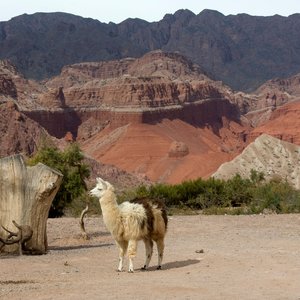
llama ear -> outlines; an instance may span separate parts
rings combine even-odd
[[[102,183],[104,181],[99,177],[96,178],[97,183]]]
[[[114,189],[113,185],[108,182],[109,181],[104,181],[104,183],[105,183],[107,187],[111,188],[113,191]]]
[[[107,185],[106,181],[102,180],[101,184],[102,184],[103,189],[107,189]]]

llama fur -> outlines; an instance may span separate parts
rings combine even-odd
[[[164,239],[167,229],[168,222],[165,205],[160,201],[143,199],[134,200],[129,202],[127,201],[119,205],[117,203],[114,188],[110,183],[97,177],[97,183],[95,188],[90,191],[91,195],[98,197],[102,211],[103,219],[106,226],[115,240],[119,248],[119,260],[118,271],[122,271],[123,267],[124,256],[128,253],[129,263],[129,272],[134,272],[133,259],[136,255],[137,249],[137,244],[139,240],[143,240],[145,245],[146,255],[145,266],[141,269],[145,271],[148,267],[153,253],[153,241],[156,242],[158,253],[158,265],[157,269],[161,269],[164,250]]]

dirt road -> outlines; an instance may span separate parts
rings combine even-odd
[[[49,254],[41,256],[0,256],[0,299],[110,299],[281,299],[300,299],[300,214],[288,215],[226,216],[176,216],[170,217],[163,270],[158,271],[154,268],[157,261],[157,251],[154,252],[150,270],[145,272],[138,270],[144,264],[144,245],[140,243],[134,264],[137,272],[130,274],[125,271],[121,273],[116,272],[118,251],[110,235],[106,231],[101,218],[86,218],[86,228],[91,237],[87,242],[80,237],[78,220],[73,218],[49,219],[48,226]]]

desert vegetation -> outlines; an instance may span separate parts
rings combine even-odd
[[[90,176],[90,170],[88,165],[84,163],[84,156],[76,143],[71,144],[63,150],[59,150],[55,145],[47,145],[44,143],[36,153],[36,154],[27,161],[28,165],[35,165],[39,162],[59,171],[63,174],[63,180],[59,190],[54,199],[50,209],[49,216],[52,217],[59,217],[63,215],[66,207],[83,195],[84,195],[87,190],[85,180]]]
[[[118,202],[147,197],[147,198],[163,200],[169,209],[169,213],[192,214],[196,213],[213,214],[253,214],[266,212],[271,213],[296,213],[300,212],[300,191],[295,189],[286,181],[276,176],[267,182],[263,173],[252,170],[249,178],[244,179],[238,174],[228,180],[223,180],[211,178],[207,179],[199,178],[195,180],[184,181],[180,184],[172,185],[168,184],[158,183],[148,186],[142,185],[135,189],[128,189],[118,193]],[[78,216],[88,202],[90,206],[89,210],[91,214],[100,214],[99,202],[88,195],[85,181],[86,181],[90,174],[89,164],[84,163],[84,157],[78,145],[75,143],[70,145],[64,150],[60,150],[54,146],[42,146],[34,156],[28,160],[28,164],[33,165],[40,162],[60,171],[64,176],[61,187],[54,200],[49,215],[51,217],[58,217],[64,215],[68,210],[68,214]]]
[[[238,174],[226,181],[212,178],[205,180],[200,178],[196,180],[187,181],[176,185],[160,184],[156,184],[149,187],[141,186],[134,191],[131,191],[131,195],[123,195],[123,198],[134,197],[146,197],[163,199],[170,210],[170,212],[197,213],[201,212],[205,214],[248,214],[268,212],[269,213],[293,213],[300,212],[300,191],[293,188],[289,183],[278,178],[274,178],[269,181],[265,181],[263,172],[262,174],[252,169],[250,178],[244,179]]]

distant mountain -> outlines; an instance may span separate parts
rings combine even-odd
[[[5,22],[0,22],[0,59],[10,59],[26,77],[37,79],[44,79],[58,74],[63,66],[76,63],[117,59],[128,57],[139,57],[149,51],[159,49],[166,51],[178,51],[202,67],[210,77],[222,81],[235,89],[242,90],[253,90],[268,79],[293,75],[300,72],[300,14],[296,14],[286,17],[276,15],[271,17],[260,17],[243,14],[225,16],[216,11],[206,10],[197,15],[187,10],[180,10],[173,14],[167,14],[161,21],[151,23],[138,19],[128,19],[119,24],[111,23],[107,24],[94,20],[63,13],[38,13],[31,15],[22,15]]]

